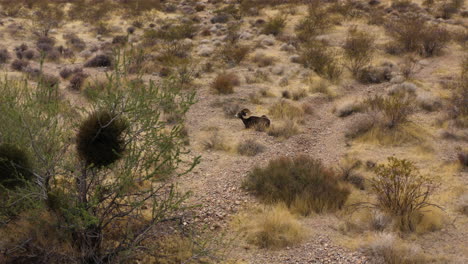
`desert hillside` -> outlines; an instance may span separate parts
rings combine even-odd
[[[0,263],[270,263],[383,263],[387,264],[468,263],[468,10],[464,0],[326,0],[0,0],[0,237]]]

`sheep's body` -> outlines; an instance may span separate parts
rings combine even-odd
[[[247,114],[251,112],[247,109],[243,109],[243,110],[239,112],[236,116],[242,120],[244,124],[247,129],[251,128],[258,127],[268,128],[270,125],[270,120],[264,115],[260,117],[256,116],[253,116],[246,118]]]

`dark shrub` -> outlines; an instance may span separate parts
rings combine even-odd
[[[323,166],[321,162],[304,155],[300,155],[293,158],[285,157],[278,158],[270,161],[267,167],[263,168],[256,167],[250,174],[244,183],[244,187],[251,191],[262,200],[269,203],[276,202],[284,202],[287,206],[297,210],[303,214],[307,215],[313,212],[317,213],[336,210],[342,208],[350,193],[350,190],[342,185],[337,177],[334,173]]]
[[[106,166],[111,164],[120,159],[125,149],[124,142],[124,134],[128,128],[129,125],[125,119],[110,112],[105,110],[101,110],[90,114],[86,120],[80,125],[77,135],[77,141],[76,146],[79,157],[88,164],[97,167]]]
[[[55,40],[49,37],[47,37],[43,36],[45,37],[40,37],[36,42],[36,46],[39,51],[46,52],[50,52],[53,48],[55,44]]]
[[[278,15],[270,19],[264,24],[263,25],[262,33],[268,35],[272,34],[273,35],[279,35],[282,31],[286,25],[286,16],[284,15]]]
[[[9,54],[8,50],[4,49],[1,49],[0,52],[0,64],[6,63],[8,62],[10,58],[10,54]]]
[[[120,36],[115,36],[112,41],[112,44],[123,45],[125,45],[127,43],[128,39],[128,37],[124,35],[118,35]]]
[[[100,54],[102,55],[97,55],[88,61],[84,64],[84,67],[108,67],[112,66],[112,60],[109,55]]]
[[[66,41],[66,43],[67,45],[72,47],[75,50],[81,51],[85,49],[86,47],[86,43],[80,38],[75,34],[66,34],[63,36]]]
[[[464,168],[467,168],[468,166],[468,152],[459,152],[457,156],[460,163]]]
[[[66,67],[61,70],[59,74],[63,79],[67,79],[74,74],[84,71],[83,70],[82,68],[73,68],[75,69],[68,68]]]
[[[127,33],[130,34],[134,34],[134,33],[136,29],[136,28],[132,26],[127,28]]]
[[[36,54],[34,50],[29,50],[31,49],[24,51],[22,55],[25,59],[30,60],[34,58]]]
[[[14,48],[15,53],[18,59],[23,59],[24,55],[24,53],[27,49],[28,51],[28,46],[24,43]]]
[[[422,30],[420,52],[424,56],[429,56],[427,57],[439,55],[443,52],[442,51],[446,46],[451,39],[449,31],[441,26],[432,25],[428,26]]]
[[[70,81],[68,88],[72,90],[78,91],[81,90],[82,86],[88,75],[82,72],[77,72],[72,78]]]
[[[356,78],[361,82],[366,84],[373,83],[381,83],[383,82],[390,81],[391,77],[392,70],[389,68],[384,66],[380,67],[377,67],[370,66],[362,68],[357,72]]]
[[[313,37],[323,33],[330,28],[333,24],[329,17],[329,15],[324,9],[322,4],[318,3],[310,4],[308,10],[308,15],[302,20],[299,23],[296,27],[296,34],[299,40],[304,41],[304,42],[308,41]]]
[[[249,139],[243,142],[238,145],[237,150],[240,155],[247,156],[254,156],[265,151],[265,146],[261,144],[256,142],[255,140]]]
[[[13,145],[4,143],[0,145],[0,184],[7,188],[12,188],[21,184],[25,180],[30,180],[33,176],[31,169],[31,164],[28,157],[27,153]]]
[[[16,71],[21,71],[25,69],[29,64],[29,62],[25,60],[21,60],[17,59],[11,63],[11,68]]]

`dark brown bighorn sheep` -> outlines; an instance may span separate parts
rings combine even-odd
[[[243,109],[238,114],[237,112],[236,117],[240,118],[243,122],[246,128],[254,128],[258,129],[267,128],[270,126],[270,120],[264,115],[260,117],[256,116],[251,116],[247,118],[247,117],[251,112],[247,109]]]

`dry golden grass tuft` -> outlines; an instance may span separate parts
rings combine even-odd
[[[393,234],[389,233],[383,233],[374,237],[374,239],[362,247],[365,252],[372,257],[375,263],[392,264],[415,264],[438,263],[447,263],[446,260],[433,257],[423,252],[420,248],[415,245],[410,245],[404,242]]]
[[[238,231],[246,235],[247,242],[262,248],[281,248],[297,244],[305,238],[305,230],[296,217],[289,212],[286,206],[280,204],[272,206],[268,206],[253,213],[249,212],[248,215],[242,215],[237,218]]]
[[[290,120],[297,120],[302,119],[304,115],[304,110],[284,100],[281,100],[270,106],[269,110],[269,114],[273,116],[274,118],[278,118]]]
[[[293,121],[289,120],[281,124],[275,124],[271,126],[268,130],[268,135],[278,138],[283,139],[287,139],[291,137],[300,133],[300,131],[298,125]]]

